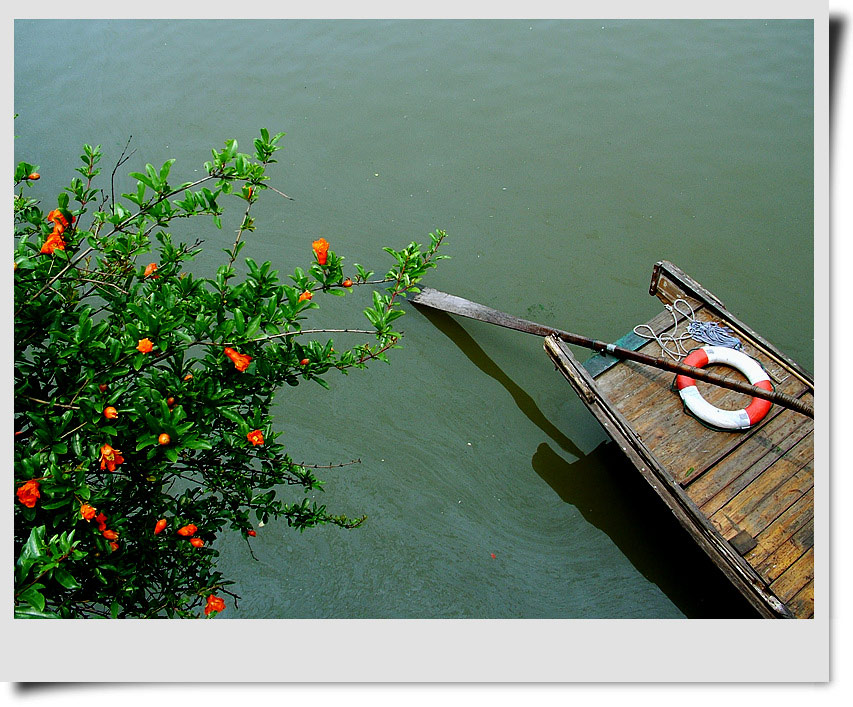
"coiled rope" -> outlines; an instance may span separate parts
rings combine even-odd
[[[680,298],[674,301],[672,305],[664,305],[665,309],[672,315],[674,323],[671,334],[665,333],[657,334],[649,324],[641,324],[634,327],[634,333],[643,338],[656,341],[663,352],[675,361],[679,361],[686,356],[690,349],[683,343],[689,339],[707,344],[726,347],[738,350],[742,350],[742,343],[730,328],[718,322],[697,320],[693,309],[689,302]],[[684,333],[678,334],[679,323],[677,314],[688,320],[687,329]]]

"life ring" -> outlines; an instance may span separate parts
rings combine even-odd
[[[712,405],[704,399],[698,390],[695,379],[685,375],[677,375],[675,383],[685,407],[700,420],[714,427],[726,430],[745,430],[759,422],[766,416],[772,405],[768,400],[753,397],[747,407],[739,410],[723,410]],[[682,362],[698,368],[715,363],[726,365],[735,368],[745,375],[751,384],[769,391],[773,390],[768,374],[756,360],[742,352],[728,347],[706,346],[692,350]]]

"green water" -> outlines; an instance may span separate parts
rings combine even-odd
[[[123,173],[176,156],[175,181],[197,177],[211,149],[234,137],[247,152],[260,126],[287,132],[272,183],[295,200],[265,198],[244,254],[286,271],[309,262],[311,240],[323,235],[346,259],[382,270],[389,265],[381,246],[401,246],[439,227],[449,231],[448,260],[430,274],[428,284],[545,323],[610,341],[661,310],[646,290],[654,261],[669,258],[709,288],[735,313],[808,368],[813,365],[813,27],[809,21],[214,21],[16,21],[15,26],[15,157],[41,165],[37,194],[49,196],[69,181],[83,142],[102,144],[108,173],[131,135],[134,154]],[[273,523],[259,530],[251,554],[237,538],[220,538],[221,567],[242,597],[229,618],[557,618],[741,617],[752,613],[687,537],[563,381],[534,337],[409,308],[401,324],[406,337],[391,366],[331,379],[331,392],[305,386],[283,391],[276,413],[294,459],[325,464],[359,458],[362,464],[322,473],[328,489],[319,499],[336,512],[369,515],[367,525],[351,533],[328,527],[299,534]],[[321,321],[359,325],[363,294],[330,303]],[[230,239],[227,228],[203,233],[209,247],[196,268],[211,272]]]

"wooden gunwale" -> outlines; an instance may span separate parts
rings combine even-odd
[[[764,618],[805,618],[813,616],[814,577],[813,572],[813,420],[775,405],[767,417],[745,433],[711,431],[682,411],[680,400],[671,389],[672,374],[598,354],[581,365],[564,342],[551,335],[545,339],[545,351],[597,419],[697,543]],[[812,404],[814,388],[812,375],[731,314],[719,299],[668,261],[660,261],[654,268],[649,292],[670,305],[677,298],[687,298],[699,319],[722,320],[744,343],[744,350],[763,364],[781,391]],[[717,387],[702,392],[712,404],[730,408],[733,392]],[[658,334],[670,331],[674,317],[666,311],[647,322]],[[657,342],[642,342],[628,335],[634,347],[660,356]]]

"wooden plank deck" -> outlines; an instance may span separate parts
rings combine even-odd
[[[632,362],[598,354],[580,367],[565,344],[549,338],[545,349],[586,403],[695,539],[765,617],[814,617],[813,529],[814,525],[814,422],[801,414],[776,405],[762,421],[745,432],[714,431],[684,411],[681,400],[673,388],[674,374]],[[728,312],[718,299],[669,263],[660,263],[653,276],[652,293],[668,304],[679,298],[688,299],[700,321],[722,321],[736,330],[746,353],[760,362],[771,376],[775,389],[813,404],[813,383],[809,374]],[[748,404],[748,396],[699,381],[699,390],[712,405],[735,410]],[[659,335],[673,334],[673,316],[666,310],[647,323]],[[654,339],[644,343],[631,335],[622,338],[633,343],[632,348],[653,356],[665,355]],[[743,375],[728,367],[714,366],[713,372],[743,381]],[[686,330],[684,318],[678,315],[678,332]]]

